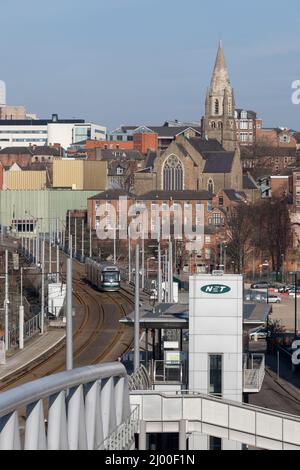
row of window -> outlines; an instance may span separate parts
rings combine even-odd
[[[253,134],[245,133],[240,133],[239,138],[240,136],[240,141],[243,142],[249,141],[252,142],[253,140]]]
[[[0,134],[46,134],[49,132],[46,130],[0,130]]]
[[[41,142],[46,143],[47,141],[47,139],[12,139],[13,142]]]
[[[252,121],[242,120],[240,121],[239,122],[239,128],[245,130],[249,129],[252,130],[253,128],[253,123]]]

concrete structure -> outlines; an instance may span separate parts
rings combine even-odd
[[[75,190],[97,190],[99,191],[107,189],[107,163],[100,161],[74,160],[71,159],[53,160],[53,188],[69,188]]]
[[[189,390],[195,390],[202,394],[210,394],[241,403],[243,399],[243,277],[238,275],[211,276],[207,275],[198,275],[190,278],[190,308],[189,331],[190,336],[189,357]],[[192,448],[209,448],[207,436],[198,436],[192,436],[190,444]],[[223,449],[237,449],[236,445],[224,440]]]
[[[100,125],[89,123],[79,119],[63,120],[59,119],[57,115],[53,115],[52,120],[28,119],[12,119],[0,120],[0,149],[7,147],[29,147],[35,145],[41,146],[59,144],[66,149],[72,144],[83,140],[92,139],[105,139],[106,133],[106,128]]]
[[[5,106],[6,106],[6,85],[4,81],[0,81],[0,107]]]
[[[82,209],[87,209],[87,199],[98,193],[95,191],[85,191],[55,190],[48,189],[39,191],[0,191],[0,225],[10,228],[15,233],[20,234],[30,232],[49,233],[51,225],[53,231],[56,229],[56,220],[58,219],[60,231],[65,228],[67,214],[69,210]]]
[[[149,445],[146,433],[173,433],[178,439],[178,450],[183,451],[187,450],[187,437],[196,433],[216,436],[216,438],[244,444],[263,449],[276,450],[300,450],[300,421],[299,417],[195,393],[171,394],[148,391],[149,383],[145,370],[139,370],[131,377],[127,376],[125,368],[119,362],[86,367],[50,376],[2,393],[0,397],[0,450],[135,450],[135,435],[138,435],[138,449],[145,450]]]
[[[3,185],[3,190],[41,190],[46,188],[47,176],[46,171],[23,171],[20,169],[16,171],[14,169],[4,172]]]

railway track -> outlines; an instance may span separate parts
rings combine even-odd
[[[80,265],[79,270],[75,271],[73,282],[74,298],[76,305],[81,307],[81,311],[74,320],[74,332],[73,336],[74,354],[74,367],[81,367],[102,362],[115,361],[132,346],[132,333],[119,323],[119,319],[128,313],[132,308],[133,302],[130,296],[123,291],[113,293],[101,293],[88,286],[82,279],[82,270]],[[65,370],[65,342],[63,341],[55,349],[44,355],[23,369],[3,380],[0,386],[0,391],[4,391],[30,381]]]

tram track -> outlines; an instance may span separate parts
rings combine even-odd
[[[80,367],[101,362],[114,361],[131,348],[132,342],[132,335],[118,320],[128,313],[133,303],[130,297],[121,292],[113,293],[101,293],[86,284],[82,278],[81,265],[79,270],[75,270],[73,280],[73,298],[83,310],[75,322],[76,326],[73,336],[74,352],[74,367]],[[9,389],[30,381],[65,370],[65,341],[62,341],[57,347],[37,359],[23,369],[3,380],[0,386],[0,392]]]

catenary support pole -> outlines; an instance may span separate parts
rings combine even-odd
[[[82,232],[81,230],[82,235],[81,250],[81,256],[82,260],[81,260],[83,263],[84,259],[84,218],[82,218]]]
[[[89,257],[92,258],[92,220],[90,217],[89,227],[90,231],[89,229]]]
[[[158,302],[161,303],[162,301],[162,272],[161,253],[161,243],[159,238],[158,243],[158,290]]]
[[[67,297],[66,330],[66,370],[73,370],[73,336],[72,313],[73,308],[72,305],[72,260],[70,257],[67,261]]]
[[[56,250],[56,282],[58,283],[60,282],[59,269],[59,246],[57,243]]]
[[[4,307],[5,313],[5,346],[6,352],[9,348],[9,320],[8,316],[9,298],[9,292],[8,271],[8,250],[5,250],[5,298],[4,303],[5,303]]]
[[[172,242],[170,239],[169,246],[169,276],[168,274],[169,285],[168,289],[169,295],[169,302],[172,303],[174,302],[173,289],[173,247]]]
[[[138,370],[140,366],[140,346],[139,342],[140,338],[139,311],[140,306],[139,308],[140,292],[139,287],[140,281],[139,283],[140,271],[139,255],[140,247],[137,242],[135,256],[136,260],[135,275],[135,305],[134,328],[134,371]]]
[[[128,275],[129,273],[128,278],[129,284],[131,281],[131,236],[130,225],[128,228]]]
[[[41,307],[41,334],[44,334],[44,326],[45,306],[45,239],[43,239],[42,246],[42,280]]]
[[[69,253],[71,256],[72,250],[71,233],[71,212],[69,209],[68,218],[68,247]]]

